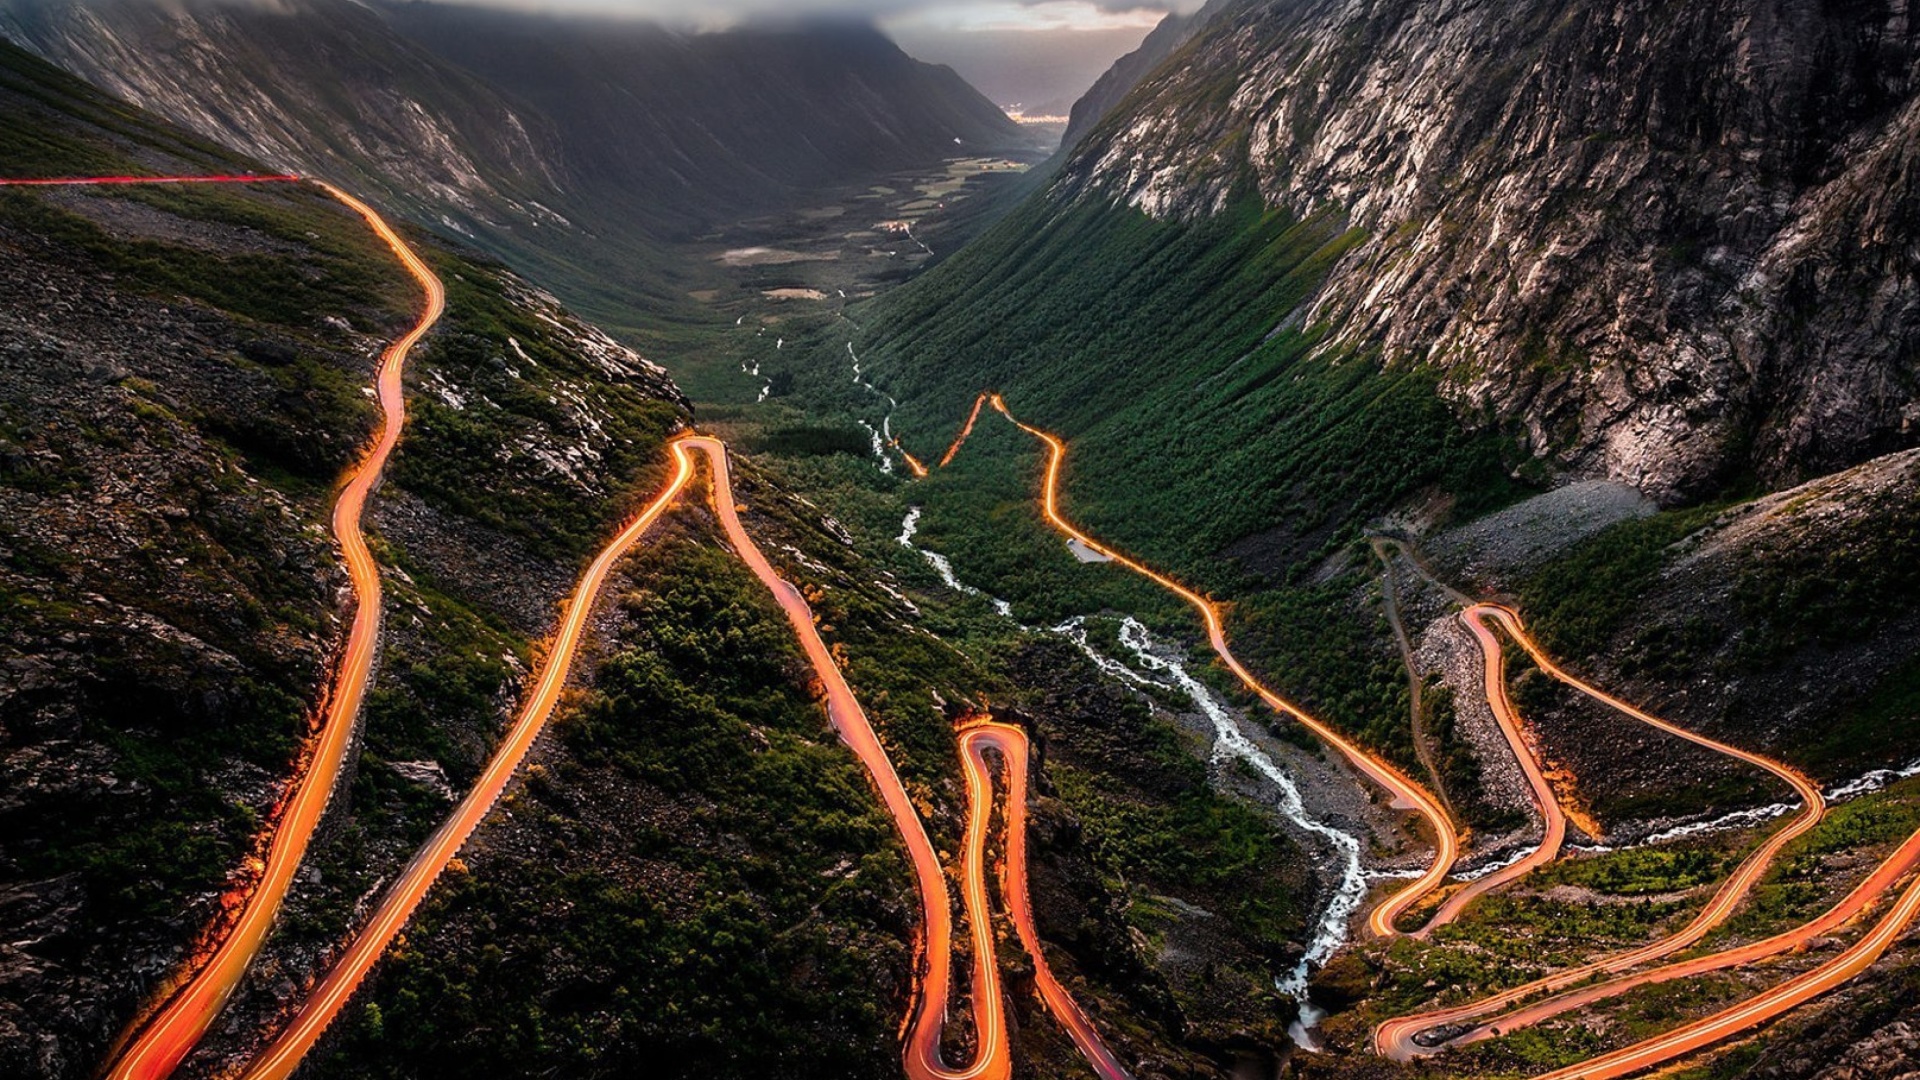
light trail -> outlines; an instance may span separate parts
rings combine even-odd
[[[713,437],[691,436],[674,443],[676,455],[698,450],[710,461],[712,502],[729,542],[780,605],[822,685],[830,720],[838,733],[866,767],[909,853],[922,903],[919,1000],[908,1022],[902,1062],[910,1080],[1006,1080],[1012,1073],[992,924],[987,909],[983,862],[990,789],[983,770],[970,771],[969,789],[976,811],[969,822],[965,902],[972,942],[972,1011],[976,1043],[972,1063],[957,1068],[946,1065],[940,1047],[947,1014],[952,975],[951,943],[953,920],[945,873],[913,802],[864,711],[820,635],[813,613],[798,590],[779,576],[741,524],[733,497],[726,447]],[[1043,999],[1085,1051],[1084,1037],[1099,1041],[1077,1007],[1067,1014],[1058,1003],[1072,1001],[1055,983],[1056,998],[1043,989]],[[1009,804],[1009,851],[1024,854],[1024,798]],[[1103,1076],[1125,1077],[1124,1071],[1105,1073],[1103,1063],[1089,1052],[1089,1061]],[[1024,796],[1024,755],[1010,788],[1019,787]],[[1036,939],[1031,947],[1038,972],[1046,967]],[[1009,891],[1025,909],[1025,889]],[[1019,885],[1025,884],[1023,856],[1016,871]],[[1030,914],[1022,938],[1031,930]]]
[[[253,175],[230,175],[128,176],[81,177],[75,178],[0,178],[0,187],[105,186],[203,184],[298,183],[304,178],[290,174]]]
[[[1649,945],[1552,975],[1468,1005],[1387,1022],[1375,1032],[1375,1050],[1404,1061],[1426,1051],[1413,1037],[1429,1029],[1475,1019],[1543,993],[1562,991],[1597,975],[1618,973],[1688,948],[1728,918],[1785,846],[1820,823],[1826,805],[1822,792],[1803,774],[1787,765],[1674,725],[1600,690],[1558,667],[1533,640],[1516,612],[1497,604],[1471,604],[1463,614],[1482,649],[1490,703],[1529,777],[1530,787],[1548,822],[1546,838],[1536,852],[1445,904],[1419,936],[1450,919],[1467,901],[1550,860],[1564,841],[1565,820],[1551,787],[1531,753],[1507,693],[1500,644],[1486,623],[1491,620],[1512,636],[1545,674],[1612,708],[1664,732],[1766,770],[1789,784],[1802,801],[1802,814],[1751,853],[1686,928]],[[1915,879],[1869,933],[1836,958],[1737,1005],[1642,1042],[1542,1076],[1537,1080],[1611,1080],[1658,1066],[1757,1027],[1857,977],[1881,957],[1920,914],[1920,879]],[[1065,519],[1058,509],[1058,484],[1066,447],[1056,436],[1018,421],[997,393],[989,397],[997,410],[1049,448],[1042,509],[1055,530],[1174,592],[1203,615],[1211,644],[1237,678],[1274,707],[1333,743],[1358,769],[1419,810],[1436,829],[1444,856],[1412,885],[1376,908],[1369,921],[1376,935],[1392,936],[1396,916],[1435,888],[1450,866],[1457,842],[1436,802],[1390,766],[1375,760],[1254,679],[1228,650],[1217,605],[1169,578],[1093,540]],[[1851,921],[1920,863],[1920,831],[1916,833],[1841,902],[1810,923],[1756,943],[1579,988],[1501,1017],[1498,1024],[1467,1033],[1458,1041],[1478,1041],[1638,987],[1747,964],[1799,948]],[[948,463],[973,426],[973,417],[940,464]]]
[[[959,745],[968,780],[970,821],[967,872],[970,889],[984,879],[984,822],[992,810],[992,780],[985,753],[988,749],[998,750],[1008,773],[1006,804],[1006,854],[1001,883],[1003,901],[1020,940],[1034,964],[1035,985],[1043,1001],[1102,1080],[1130,1080],[1130,1075],[1114,1056],[1075,999],[1058,982],[1049,968],[1031,911],[1026,848],[1026,816],[1029,746],[1025,731],[1019,727],[983,719],[962,728]]]
[[[982,393],[977,395],[965,424],[938,462],[938,467],[944,467],[951,463],[973,431],[982,407],[993,395]]]
[[[963,897],[972,936],[974,1024],[980,1040],[973,1063],[957,1070],[946,1066],[939,1053],[951,981],[951,900],[937,855],[894,767],[818,631],[810,609],[798,591],[778,575],[742,526],[733,500],[726,447],[711,436],[686,436],[671,444],[677,471],[654,501],[609,544],[582,577],[535,688],[515,726],[474,789],[416,856],[383,898],[373,917],[304,1003],[291,1025],[249,1065],[237,1080],[279,1080],[291,1076],[425,898],[434,883],[499,797],[556,705],[595,598],[612,567],[684,490],[694,473],[696,451],[710,463],[713,506],[731,545],[782,607],[826,693],[829,716],[839,734],[867,767],[909,850],[921,891],[924,929],[920,999],[903,1052],[907,1074],[917,1080],[1003,1080],[1012,1074],[985,873],[987,837],[993,804],[991,774],[983,755],[987,748],[1000,750],[1008,768],[1007,865],[1002,891],[1021,940],[1033,957],[1040,996],[1103,1078],[1121,1080],[1128,1077],[1071,997],[1050,974],[1029,909],[1025,857],[1027,743],[1020,729],[993,723],[971,724],[961,736],[970,800]]]
[[[1568,822],[1550,783],[1542,770],[1507,690],[1504,651],[1499,638],[1486,626],[1484,606],[1471,607],[1460,616],[1475,638],[1483,657],[1483,682],[1488,703],[1529,785],[1531,795],[1543,818],[1543,841],[1522,859],[1475,881],[1447,898],[1426,926],[1413,936],[1423,939],[1435,928],[1448,924],[1475,899],[1519,879],[1558,857],[1565,840]]]
[[[1055,529],[1093,551],[1155,582],[1188,603],[1202,616],[1212,648],[1235,676],[1272,708],[1294,719],[1341,753],[1353,767],[1385,789],[1396,799],[1396,806],[1412,810],[1425,820],[1434,836],[1437,857],[1418,878],[1377,905],[1369,916],[1369,927],[1379,937],[1393,937],[1400,932],[1394,924],[1400,915],[1441,885],[1458,855],[1458,840],[1449,819],[1431,794],[1386,762],[1371,755],[1320,720],[1267,687],[1238,660],[1229,648],[1219,605],[1174,580],[1091,538],[1064,518],[1058,507],[1059,478],[1066,452],[1065,444],[1056,436],[1015,419],[999,394],[986,395],[995,409],[1021,429],[1045,443],[1049,454],[1042,495],[1043,513]]]
[[[202,964],[154,1015],[142,1022],[107,1074],[113,1080],[156,1080],[170,1075],[211,1025],[256,956],[270,930],[315,829],[324,815],[352,737],[378,646],[381,599],[379,570],[361,532],[365,504],[399,439],[405,418],[401,376],[407,356],[445,311],[445,291],[436,276],[374,209],[338,188],[322,183],[321,188],[361,216],[424,290],[425,304],[414,326],[381,355],[375,390],[384,419],[379,436],[348,471],[332,515],[332,530],[341,549],[355,597],[355,614],[338,668],[323,701],[319,723],[297,768],[293,789],[269,843],[260,878],[244,898],[238,918]],[[58,182],[84,184],[230,182],[293,178],[111,178]]]
[[[1733,914],[1784,847],[1816,826],[1825,814],[1826,804],[1820,788],[1796,769],[1766,757],[1730,745],[1667,722],[1598,689],[1560,668],[1531,638],[1517,612],[1498,604],[1475,604],[1465,613],[1482,632],[1485,619],[1495,622],[1516,641],[1545,674],[1614,709],[1659,730],[1768,771],[1791,786],[1803,803],[1800,815],[1752,851],[1697,915],[1676,933],[1643,946],[1558,972],[1470,1003],[1389,1020],[1375,1029],[1375,1052],[1401,1061],[1444,1048],[1444,1041],[1424,1045],[1415,1037],[1434,1028],[1458,1025],[1484,1018],[1543,994],[1555,993],[1600,975],[1613,975],[1666,957],[1694,945]]]
[[[1915,832],[1844,898],[1813,921],[1755,942],[1571,990],[1496,1018],[1450,1041],[1449,1045],[1463,1045],[1495,1037],[1590,1004],[1613,998],[1635,988],[1752,964],[1805,948],[1817,939],[1841,930],[1920,864],[1920,831]]]
[[[890,447],[899,453],[915,478],[924,478],[929,475],[929,470],[926,465],[903,447],[896,436],[889,442]]]
[[[674,502],[693,475],[692,459],[676,451],[676,470],[661,493],[603,549],[583,574],[568,603],[562,622],[515,724],[472,789],[388,889],[370,919],[311,992],[287,1028],[240,1073],[241,1080],[274,1080],[291,1076],[415,912],[436,881],[500,797],[551,716],[565,686],[567,676],[599,594],[614,566]]]
[[[1920,878],[1910,883],[1887,914],[1859,941],[1837,957],[1744,1002],[1660,1035],[1572,1066],[1545,1074],[1538,1080],[1610,1080],[1640,1072],[1713,1045],[1768,1022],[1848,982],[1871,967],[1909,927],[1920,910]]]

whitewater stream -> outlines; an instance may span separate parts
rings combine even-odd
[[[1295,780],[1245,734],[1222,701],[1181,662],[1176,651],[1154,638],[1144,624],[1129,616],[1121,622],[1120,641],[1141,667],[1162,677],[1154,679],[1092,647],[1082,617],[1075,617],[1049,630],[1074,643],[1101,671],[1125,683],[1175,690],[1186,696],[1215,729],[1211,763],[1216,769],[1234,760],[1245,763],[1272,784],[1277,794],[1274,806],[1295,828],[1316,838],[1333,854],[1339,877],[1332,896],[1321,913],[1299,962],[1288,973],[1275,979],[1276,988],[1296,1002],[1300,1014],[1288,1032],[1300,1048],[1317,1051],[1319,1046],[1311,1031],[1325,1014],[1310,1001],[1308,981],[1313,971],[1348,942],[1352,917],[1366,896],[1373,877],[1362,864],[1360,839],[1309,814]],[[947,557],[914,544],[922,511],[914,506],[905,517],[898,543],[915,551],[934,568],[944,584],[962,594],[986,598],[1002,617],[1012,618],[1011,604],[958,580]]]

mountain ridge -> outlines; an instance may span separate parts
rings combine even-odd
[[[685,297],[713,279],[711,268],[677,256],[674,245],[752,214],[788,210],[824,187],[865,187],[892,169],[923,166],[960,153],[1022,152],[1030,137],[950,70],[915,61],[869,26],[839,23],[686,35],[639,23],[577,21],[451,5],[292,0],[261,6],[193,0],[157,5],[138,0],[6,0],[0,3],[0,32],[59,65],[191,130],[284,168],[332,177],[433,228],[458,235],[537,278],[593,319],[630,332],[659,334],[699,317]],[[640,328],[631,313],[642,305],[654,315]],[[830,107],[844,98],[859,104],[851,112]]]
[[[1482,412],[1518,423],[1531,453],[1577,473],[1626,480],[1668,501],[1698,498],[1745,476],[1787,484],[1914,443],[1920,430],[1920,288],[1906,244],[1920,226],[1920,35],[1897,2],[1824,9],[1751,0],[1721,0],[1665,22],[1650,2],[1588,2],[1551,10],[1520,2],[1427,5],[1385,0],[1353,5],[1317,1],[1297,4],[1236,3],[1219,12],[1173,64],[1158,68],[1069,155],[1052,198],[1114,203],[1171,221],[1215,215],[1240,191],[1301,217],[1333,212],[1370,233],[1299,317],[1331,328],[1333,343],[1444,370],[1448,395],[1468,418]]]

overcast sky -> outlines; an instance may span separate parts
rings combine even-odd
[[[890,24],[903,21],[963,30],[1048,29],[1108,30],[1144,24],[1148,29],[1170,9],[1192,10],[1200,0],[476,0],[494,5],[555,12],[579,11],[601,14],[623,14],[669,22],[713,22],[769,15],[790,17],[809,13],[866,15]]]
[[[1132,49],[1171,10],[1193,11],[1203,0],[465,0],[538,11],[628,15],[675,24],[713,26],[771,16],[787,18],[809,14],[856,15],[871,17],[910,53],[924,60],[950,65],[1001,106],[1025,105],[1029,112],[1062,109],[1087,88],[1111,62]]]

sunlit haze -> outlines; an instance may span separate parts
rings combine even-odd
[[[1171,11],[1192,11],[1200,0],[1165,0],[1143,4],[1132,0],[732,0],[711,0],[696,4],[681,0],[474,0],[479,3],[561,14],[627,15],[676,25],[714,28],[760,18],[846,15],[870,18],[918,59],[950,65],[996,104],[1029,112],[1063,113],[1114,60],[1135,48],[1143,37]]]

